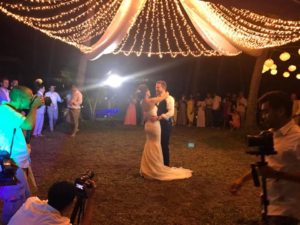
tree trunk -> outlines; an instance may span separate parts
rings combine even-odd
[[[85,56],[81,56],[78,68],[77,75],[76,79],[78,87],[81,88],[83,87],[85,80],[86,72],[88,61],[88,60]]]
[[[255,65],[251,79],[251,80],[248,97],[248,104],[247,108],[245,125],[245,129],[249,131],[257,127],[256,120],[257,101],[260,84],[261,83],[262,71],[263,65],[268,56],[269,50],[267,49],[262,52],[262,53],[257,59]]]

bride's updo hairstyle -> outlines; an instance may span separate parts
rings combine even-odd
[[[140,86],[139,84],[137,91],[137,95],[139,99],[144,99],[146,94],[146,93],[149,89],[145,84],[141,84]]]

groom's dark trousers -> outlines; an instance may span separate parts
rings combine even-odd
[[[164,165],[169,166],[169,142],[172,125],[172,123],[171,119],[165,120],[166,119],[162,119],[160,120],[161,128],[161,141],[162,151],[163,155]]]

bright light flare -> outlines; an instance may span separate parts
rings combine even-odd
[[[104,86],[109,86],[113,88],[116,88],[120,87],[125,80],[126,79],[116,74],[112,74],[101,84]]]

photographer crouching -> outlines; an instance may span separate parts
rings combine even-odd
[[[10,220],[9,225],[46,225],[50,224],[61,225],[71,225],[70,219],[66,215],[70,210],[73,206],[75,195],[78,199],[77,190],[73,183],[64,181],[54,183],[49,189],[48,192],[48,200],[41,200],[37,197],[30,197],[16,213]],[[80,223],[82,225],[88,225],[92,224],[92,213],[94,206],[94,196],[96,188],[95,182],[89,179],[89,187],[84,191],[86,192],[87,204],[85,208],[85,212]]]
[[[300,136],[300,129],[291,117],[292,115],[292,103],[289,97],[286,93],[279,91],[274,91],[264,94],[259,100],[259,104],[261,115],[261,123],[273,133],[274,150],[278,153],[270,155],[266,154],[266,163],[257,167],[259,173],[262,178],[266,180],[267,198],[266,204],[267,206],[267,213],[265,223],[269,225],[296,225],[300,220]],[[240,178],[234,181],[230,188],[231,193],[236,194],[240,189],[244,183],[252,179],[251,171],[250,171]]]
[[[11,90],[10,95],[11,102],[0,105],[0,138],[1,162],[0,194],[0,198],[3,202],[2,219],[2,224],[7,224],[12,215],[16,212],[30,195],[29,187],[27,182],[26,173],[30,165],[30,157],[24,135],[22,130],[32,130],[34,126],[36,117],[36,111],[38,107],[45,103],[42,98],[33,98],[32,92],[29,88],[22,86],[17,86]],[[15,172],[6,178],[6,169],[7,165],[5,163],[8,158],[12,163],[11,168],[15,168]],[[28,108],[29,112],[26,117],[21,114],[21,110]]]

